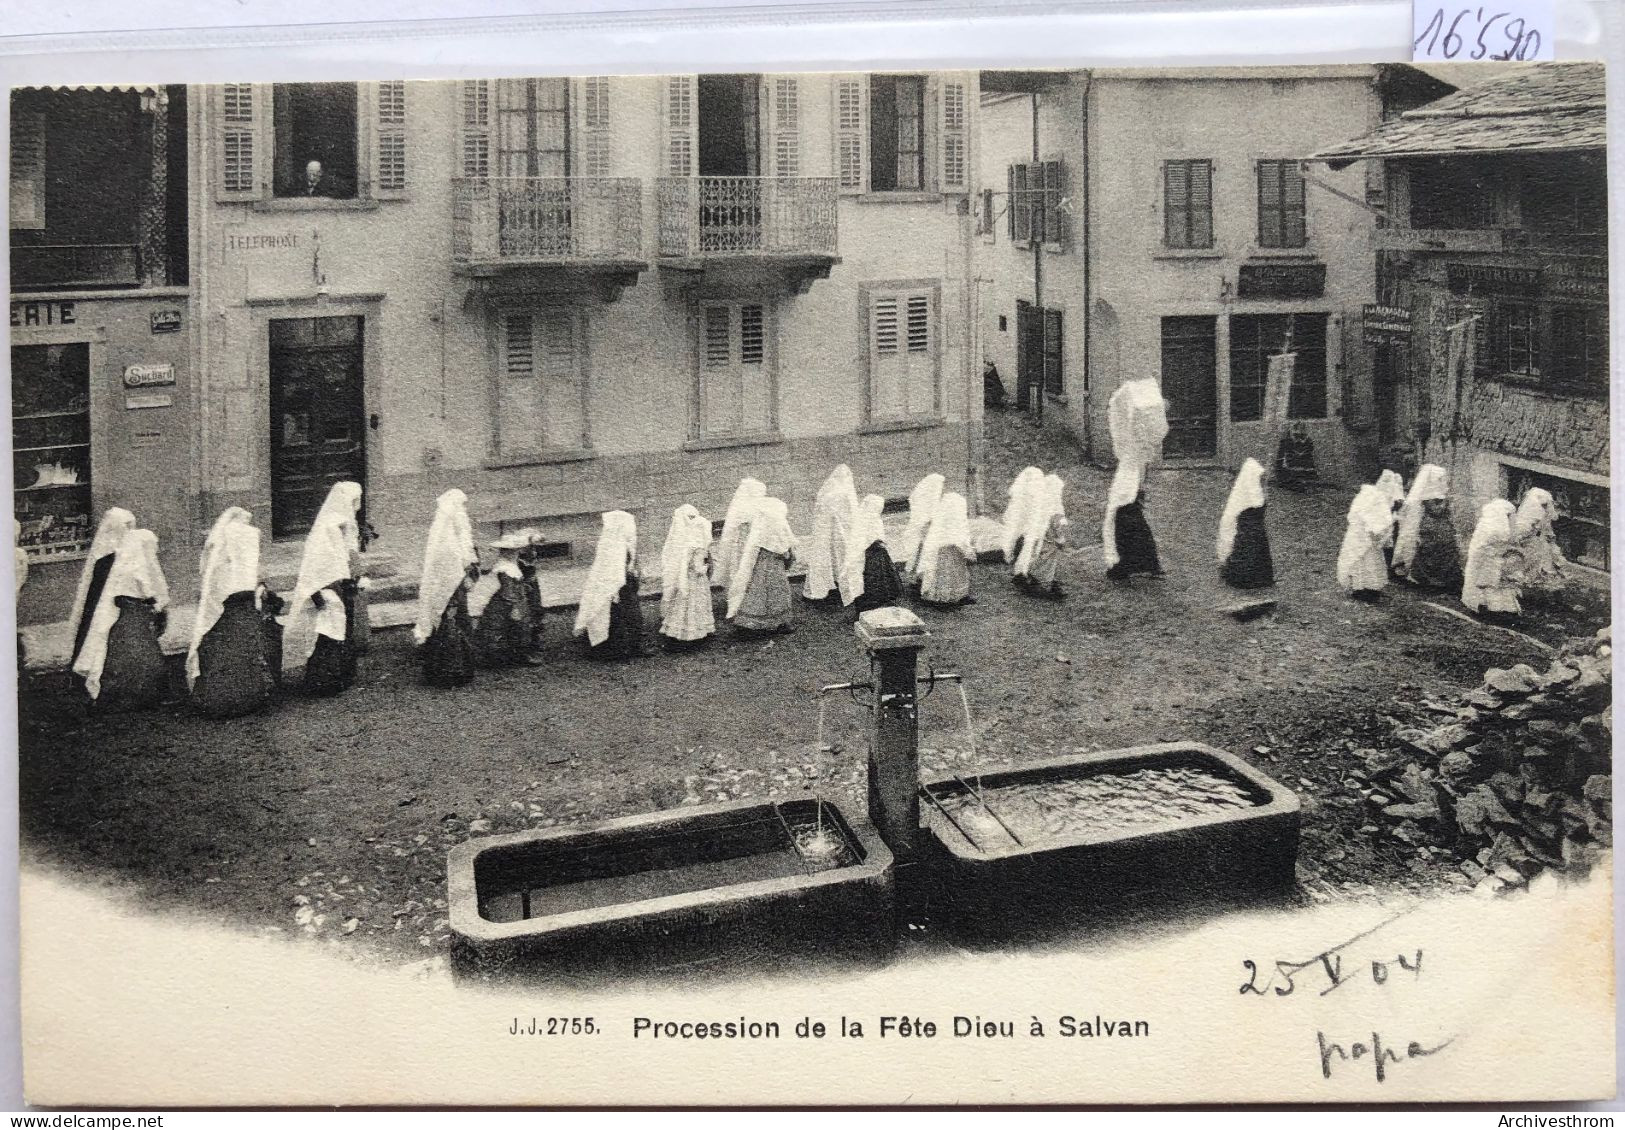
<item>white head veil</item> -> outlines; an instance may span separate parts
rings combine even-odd
[[[1118,464],[1109,490],[1103,523],[1103,550],[1107,567],[1118,564],[1115,531],[1116,510],[1136,500],[1142,487],[1146,469],[1159,458],[1168,430],[1166,403],[1154,378],[1141,378],[1125,382],[1114,391],[1108,403],[1108,426]]]
[[[1037,467],[1029,466],[1020,472],[1008,489],[1008,501],[1002,519],[1001,548],[1006,561],[1011,562],[1015,557],[1015,547],[1026,526],[1026,511],[1044,478],[1044,472]]]
[[[731,578],[728,593],[727,617],[734,618],[741,606],[753,574],[758,553],[764,551],[787,556],[796,550],[797,542],[788,524],[786,504],[781,500],[766,496],[756,502],[749,518],[750,530]]]
[[[252,513],[240,507],[231,507],[221,514],[206,538],[201,568],[199,597],[185,669],[189,687],[194,684],[200,672],[198,649],[203,639],[218,621],[223,612],[226,598],[236,593],[256,590],[259,582],[260,531],[251,525]]]
[[[802,556],[806,570],[805,595],[812,600],[823,600],[838,585],[845,591],[841,572],[847,548],[847,538],[858,502],[852,475],[847,465],[841,464],[835,468],[820,487],[815,499],[811,533]]]
[[[1228,559],[1233,548],[1239,516],[1246,510],[1265,506],[1265,498],[1263,486],[1264,468],[1256,459],[1248,458],[1244,462],[1234,481],[1233,487],[1221,516],[1216,545],[1217,559],[1222,563]]]
[[[728,586],[744,545],[745,533],[742,527],[747,524],[757,501],[766,496],[766,487],[761,481],[747,477],[740,481],[725,513],[723,528],[718,539],[713,559],[713,580],[724,587]]]
[[[477,564],[479,559],[474,543],[471,522],[466,509],[467,496],[461,490],[451,489],[442,494],[437,501],[435,514],[429,529],[419,587],[417,614],[414,626],[414,638],[420,645],[430,638],[438,625],[449,603],[466,579],[469,566]]]
[[[1034,491],[1027,510],[1021,550],[1014,564],[1014,572],[1019,575],[1026,575],[1033,567],[1053,521],[1057,517],[1064,517],[1064,479],[1050,473]]]
[[[958,550],[968,562],[974,562],[976,555],[969,530],[967,501],[961,493],[946,492],[942,494],[933,519],[922,543],[918,573],[923,588],[929,589],[935,584],[941,550],[951,547]]]
[[[1394,570],[1402,573],[1408,570],[1418,548],[1424,501],[1448,497],[1449,474],[1439,465],[1425,464],[1420,469],[1400,510],[1392,560]]]
[[[884,499],[878,495],[871,494],[864,497],[854,514],[847,540],[841,589],[844,604],[850,605],[864,593],[864,569],[868,547],[878,541],[884,542],[885,536],[883,521]]]
[[[594,560],[582,592],[574,629],[576,635],[586,634],[590,644],[597,647],[608,637],[611,606],[618,600],[629,570],[636,558],[636,521],[630,513],[618,510],[604,513],[602,517],[603,528],[598,542]]]
[[[316,593],[353,578],[352,553],[359,551],[358,513],[361,500],[361,486],[353,482],[335,483],[307,533],[299,572],[291,598],[284,631],[283,670],[290,673],[304,666],[315,648],[318,635],[341,641],[347,638],[346,612],[336,592],[328,594],[321,609],[316,607],[312,599]]]
[[[85,606],[96,564],[102,558],[115,552],[125,535],[136,527],[136,519],[129,510],[113,506],[105,512],[85,559],[72,606],[69,622],[76,632],[86,610]]]
[[[709,549],[711,544],[711,525],[692,504],[682,504],[674,510],[661,555],[662,612],[687,596],[692,577],[689,566],[694,552]]]
[[[1558,515],[1553,496],[1544,488],[1532,487],[1527,489],[1517,508],[1513,521],[1513,535],[1521,539],[1533,534],[1545,538],[1555,538],[1554,522]]]
[[[1402,478],[1399,473],[1391,469],[1383,469],[1375,485],[1389,498],[1391,503],[1401,503],[1405,499],[1406,493]]]
[[[168,587],[157,558],[157,538],[150,530],[129,530],[121,540],[92,618],[89,630],[73,669],[85,678],[87,690],[93,700],[99,696],[109,634],[119,615],[116,599],[122,596],[153,600],[155,611],[165,611],[168,606]]]
[[[1479,608],[1478,590],[1498,588],[1504,584],[1504,560],[1507,552],[1512,546],[1514,505],[1505,499],[1495,499],[1483,505],[1468,548],[1461,598],[1464,604],[1473,609]]]
[[[934,519],[942,496],[945,483],[944,475],[933,473],[921,479],[910,493],[907,523],[901,537],[899,548],[901,559],[909,570],[918,572],[922,546]]]
[[[1357,571],[1368,555],[1380,549],[1392,527],[1391,502],[1387,493],[1378,486],[1367,484],[1361,486],[1348,510],[1346,531],[1336,564],[1336,580],[1345,592],[1354,592]],[[1373,575],[1386,582],[1386,568],[1377,568]],[[1380,567],[1382,563],[1379,557],[1375,564]]]

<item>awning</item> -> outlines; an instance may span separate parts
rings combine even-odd
[[[142,94],[158,93],[163,87],[159,84],[77,84],[75,85],[58,85],[32,88],[56,92],[71,91],[126,92]]]
[[[1497,80],[1456,93],[1406,113],[1363,136],[1322,150],[1306,159],[1340,167],[1360,159],[1587,151],[1606,149],[1606,119],[1602,65],[1583,63],[1528,66]]]

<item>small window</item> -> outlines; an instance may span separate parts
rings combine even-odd
[[[1521,501],[1526,490],[1536,487],[1547,490],[1552,496],[1558,515],[1553,524],[1559,546],[1568,559],[1579,564],[1606,571],[1610,568],[1610,546],[1611,530],[1610,491],[1605,488],[1517,467],[1506,466],[1507,499]]]
[[[924,186],[924,78],[919,76],[875,75],[870,77],[870,186],[873,191],[921,191]]]
[[[502,354],[498,377],[497,418],[497,452],[503,460],[518,460],[551,452],[577,450],[588,446],[585,376],[585,326],[579,313],[566,307],[533,311],[510,311],[502,316]]]
[[[1212,162],[1203,158],[1164,161],[1164,202],[1165,246],[1175,249],[1204,249],[1213,247],[1212,192]]]
[[[1607,317],[1605,308],[1577,307],[1553,308],[1551,316],[1552,360],[1553,380],[1606,395],[1609,382]]]
[[[1489,311],[1487,326],[1490,350],[1489,369],[1491,373],[1540,377],[1540,341],[1538,311],[1532,303],[1499,302]]]
[[[759,303],[713,303],[702,306],[700,320],[701,338],[695,398],[696,404],[695,439],[707,439],[771,433],[776,427],[774,379],[770,363],[769,323],[766,307]]]
[[[357,86],[353,83],[275,83],[273,118],[275,128],[273,189],[277,197],[319,197],[353,200],[358,190],[357,129]]]
[[[1294,160],[1270,159],[1257,162],[1258,192],[1258,245],[1263,248],[1300,248],[1306,245],[1305,190],[1303,176],[1298,162]]]

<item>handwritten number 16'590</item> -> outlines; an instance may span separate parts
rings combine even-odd
[[[1528,26],[1523,18],[1481,7],[1456,9],[1440,6],[1412,45],[1423,57],[1431,59],[1508,60],[1524,61],[1538,57],[1541,45],[1540,31]],[[1470,41],[1465,37],[1471,34],[1475,25],[1477,29],[1476,37]]]

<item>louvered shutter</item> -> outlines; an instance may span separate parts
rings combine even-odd
[[[1190,246],[1190,192],[1188,163],[1181,161],[1169,161],[1164,164],[1164,197],[1165,245],[1171,248],[1181,248]]]
[[[582,358],[584,347],[584,334],[580,332],[576,312],[566,309],[544,310],[536,319],[540,348],[542,443],[546,450],[575,449],[587,446],[587,423]]]
[[[868,81],[865,75],[843,76],[834,79],[835,160],[838,188],[842,194],[859,194],[868,190]]]
[[[461,114],[459,151],[461,175],[466,178],[485,179],[491,175],[491,127],[492,111],[491,102],[492,84],[490,80],[466,80],[461,83]]]
[[[216,109],[220,122],[219,131],[217,198],[223,201],[257,200],[264,195],[263,172],[266,164],[261,126],[264,118],[259,87],[248,83],[227,83],[218,87]]]
[[[400,79],[374,83],[373,100],[375,119],[372,192],[375,197],[385,199],[402,197],[406,194],[408,173],[407,134],[407,84]]]
[[[1066,171],[1063,162],[1056,160],[1046,160],[1040,165],[1032,167],[1042,180],[1041,206],[1043,219],[1041,231],[1045,246],[1053,250],[1060,250],[1065,244],[1068,237],[1067,219],[1060,206],[1066,191]]]
[[[673,75],[666,77],[663,86],[663,113],[664,175],[671,177],[690,177],[696,174],[697,123],[696,92],[696,80],[694,75]]]
[[[697,439],[770,432],[776,427],[766,306],[755,303],[713,303],[702,307],[699,371]]]
[[[957,71],[942,76],[939,85],[937,133],[939,190],[945,193],[968,192],[970,150],[969,127],[969,82]]]
[[[1258,246],[1273,248],[1286,246],[1283,225],[1282,163],[1275,160],[1262,160],[1257,163],[1258,191]]]
[[[1032,167],[1025,164],[1016,164],[1011,167],[1009,175],[1010,193],[1011,237],[1014,243],[1028,243],[1035,237],[1034,226],[1035,213],[1031,179]]]
[[[1211,163],[1205,160],[1190,162],[1190,228],[1191,238],[1190,247],[1207,248],[1213,245]]]
[[[599,178],[610,176],[610,79],[601,75],[576,80],[572,101],[579,108],[577,124],[578,133],[576,167],[582,176]]]
[[[1302,170],[1297,161],[1283,161],[1281,174],[1283,186],[1282,227],[1284,247],[1302,247],[1306,242],[1306,210],[1305,185]]]
[[[1044,309],[1042,313],[1043,323],[1043,354],[1044,390],[1050,394],[1061,395],[1064,391],[1063,366],[1063,312],[1056,309]]]
[[[870,300],[870,374],[868,396],[869,419],[877,423],[928,417],[937,410],[936,375],[937,328],[934,296],[930,290],[872,293]]]
[[[771,162],[770,175],[781,177],[801,176],[801,116],[799,80],[793,76],[769,76],[763,99],[768,114]]]

